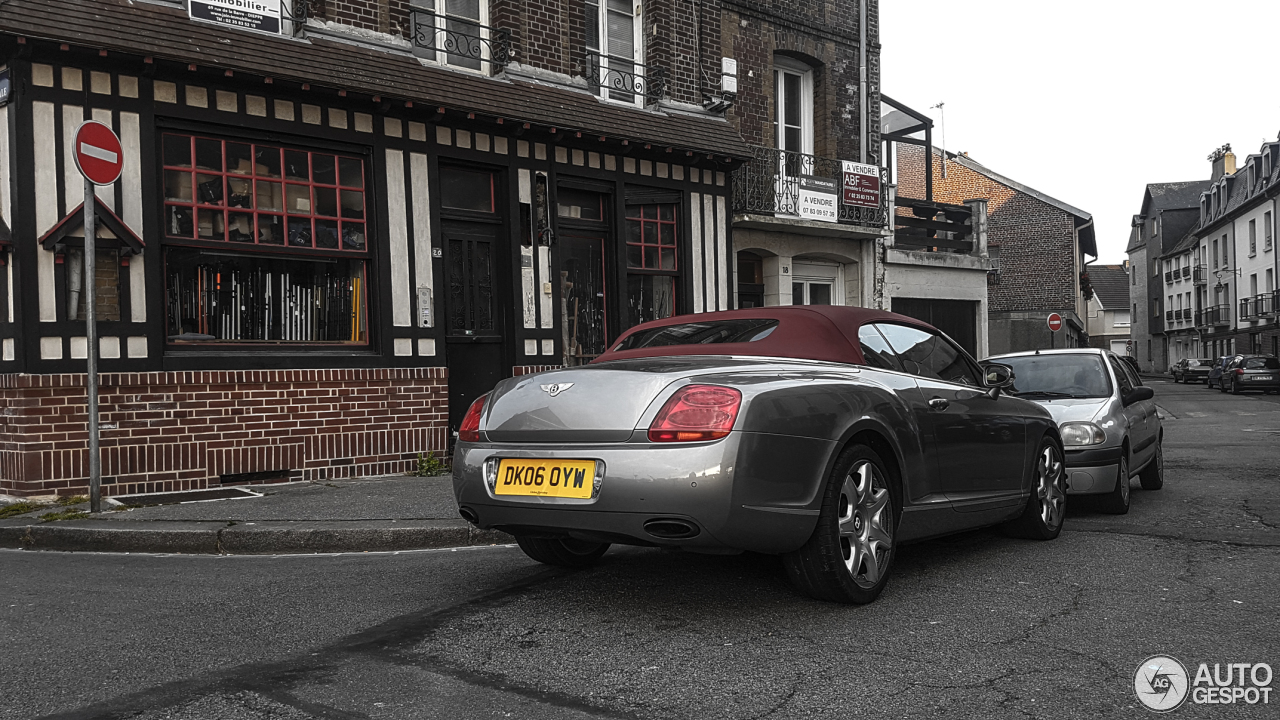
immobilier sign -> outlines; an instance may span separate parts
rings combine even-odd
[[[189,0],[189,13],[192,18],[247,29],[276,34],[281,33],[281,0]]]

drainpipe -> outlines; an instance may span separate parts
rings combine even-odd
[[[859,67],[860,71],[859,94],[859,100],[861,115],[859,148],[860,162],[868,165],[869,154],[868,149],[868,127],[869,119],[868,96],[868,75],[866,46],[867,42],[867,8],[868,0],[859,0]]]

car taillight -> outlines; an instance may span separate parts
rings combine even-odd
[[[1235,370],[1235,374],[1239,376],[1243,376],[1244,372],[1243,368],[1238,368]]]
[[[487,394],[485,394],[475,400],[470,407],[464,417],[459,430],[458,439],[463,442],[478,442],[480,438],[479,428],[480,420],[487,398]]]
[[[666,402],[654,420],[648,432],[650,442],[686,442],[712,440],[727,436],[735,423],[741,401],[741,392],[732,388],[704,385],[690,385],[682,388]]]

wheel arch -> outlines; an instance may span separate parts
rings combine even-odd
[[[906,496],[906,486],[905,464],[902,449],[891,429],[885,424],[874,418],[865,417],[858,420],[847,428],[837,443],[827,465],[827,477],[842,451],[854,444],[864,444],[881,456],[891,477],[892,485],[896,490],[899,510],[903,507]]]

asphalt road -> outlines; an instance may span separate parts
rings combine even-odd
[[[987,530],[903,548],[890,586],[873,606],[846,607],[805,600],[790,589],[775,559],[756,556],[715,557],[637,549],[614,549],[595,569],[574,573],[543,569],[510,547],[333,556],[215,557],[0,552],[0,717],[257,718],[740,718],[953,717],[1010,718],[1146,717],[1133,692],[1134,673],[1142,659],[1161,653],[1180,659],[1194,674],[1197,663],[1266,662],[1280,669],[1280,471],[1280,397],[1240,397],[1155,380],[1158,404],[1166,411],[1166,487],[1155,493],[1135,489],[1129,516],[1106,516],[1073,501],[1066,531],[1053,543],[1020,542]],[[1183,705],[1173,717],[1277,717],[1280,692],[1270,706]]]

